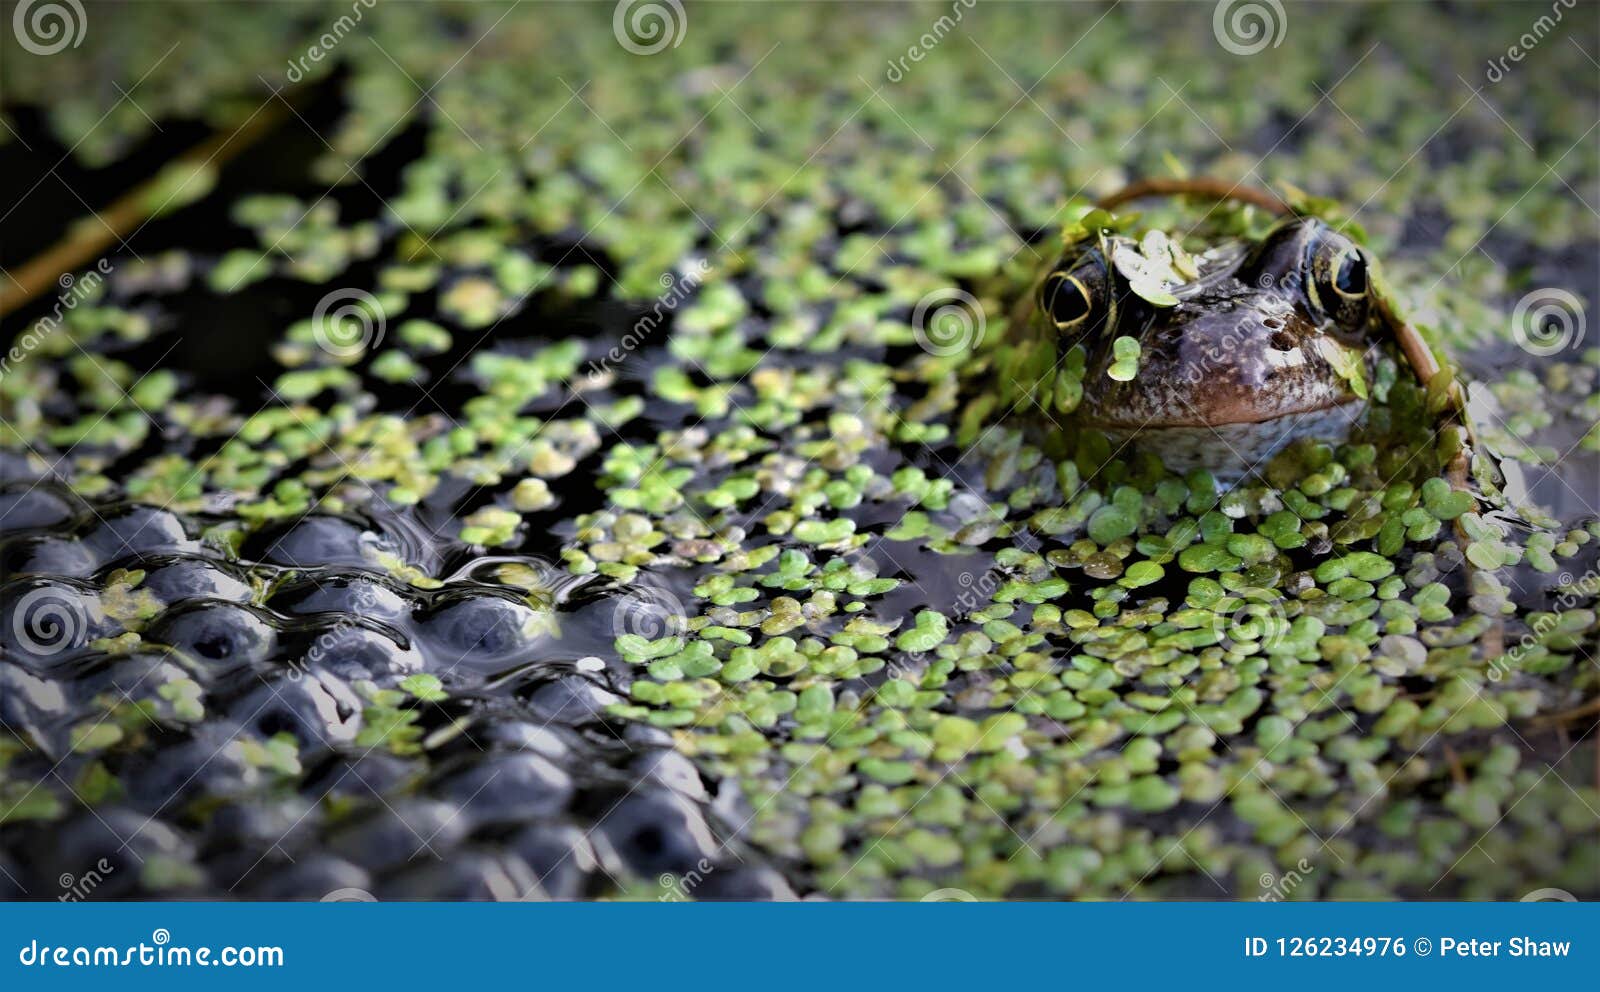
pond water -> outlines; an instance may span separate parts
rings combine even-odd
[[[681,47],[639,56],[611,34],[608,11],[416,8],[369,15],[328,76],[205,196],[141,229],[110,255],[107,284],[0,380],[0,894],[48,899],[103,861],[95,896],[470,898],[916,898],[953,888],[982,898],[1513,898],[1547,886],[1597,896],[1596,593],[1600,352],[1583,332],[1600,242],[1595,87],[1581,33],[1481,95],[1482,38],[1514,37],[1521,11],[1292,5],[1283,44],[1242,56],[1211,34],[1211,4],[1166,7],[993,5],[946,38],[933,7],[841,10],[820,28],[800,11],[693,8]],[[1084,443],[1047,412],[981,407],[1006,333],[1003,284],[1050,252],[1088,198],[1177,163],[1344,200],[1410,313],[1463,369],[1482,449],[1505,483],[1468,501],[1437,482],[1436,425],[1403,375],[1378,400],[1372,432],[1344,446],[1300,446],[1232,490]],[[85,101],[52,95],[51,80],[123,73],[64,58],[35,63],[0,155],[25,196],[5,223],[8,270],[50,245],[85,203],[103,204],[205,133],[190,118],[197,92],[220,107],[273,99],[221,53],[179,36],[189,66],[151,70],[152,134],[125,109],[80,153]],[[274,71],[317,25],[263,9],[270,52],[232,59]],[[120,58],[144,71],[165,46],[142,14],[92,8],[132,40]],[[969,336],[950,349],[916,316],[955,289],[968,300]],[[883,60],[928,36],[939,42],[915,71],[885,81]],[[1530,346],[1510,315],[1565,292]],[[1144,222],[1184,232],[1205,206],[1165,204]],[[49,298],[6,319],[15,344],[51,310]]]

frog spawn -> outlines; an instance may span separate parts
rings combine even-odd
[[[425,592],[376,572],[367,549],[393,550],[404,542],[346,518],[312,516],[262,532],[245,545],[260,558],[226,562],[194,538],[195,523],[150,507],[87,507],[45,482],[0,488],[0,551],[8,562],[0,607],[0,722],[33,748],[12,757],[9,780],[42,782],[24,802],[4,791],[9,854],[0,859],[0,893],[14,898],[53,896],[57,878],[103,862],[113,867],[95,893],[100,899],[220,891],[257,898],[308,898],[350,889],[382,898],[585,898],[693,874],[697,897],[782,898],[793,894],[784,878],[727,841],[700,775],[661,731],[606,719],[619,687],[598,659],[562,660],[550,649],[548,617],[502,585],[458,577]],[[437,677],[438,696],[395,689],[418,675]],[[60,812],[62,820],[31,825],[28,813]]]

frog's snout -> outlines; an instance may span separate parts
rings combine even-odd
[[[1096,386],[1085,396],[1088,419],[1105,426],[1142,429],[1181,426],[1253,424],[1342,404],[1355,398],[1336,369],[1338,344],[1291,302],[1270,291],[1243,289],[1235,293],[1185,300],[1147,328],[1141,340],[1140,372],[1136,379],[1125,383],[1090,375]]]

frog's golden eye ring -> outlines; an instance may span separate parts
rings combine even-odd
[[[1041,287],[1039,301],[1040,309],[1052,322],[1058,330],[1070,330],[1078,328],[1090,317],[1094,309],[1094,297],[1091,291],[1075,273],[1056,271],[1048,274]]]
[[[1308,246],[1306,261],[1309,276],[1308,295],[1318,309],[1340,327],[1353,330],[1364,325],[1368,316],[1370,283],[1367,258],[1360,248],[1343,236],[1320,225]]]
[[[1341,296],[1347,299],[1365,298],[1368,288],[1367,263],[1361,251],[1352,244],[1340,250],[1330,266],[1333,277],[1331,281],[1333,289]]]

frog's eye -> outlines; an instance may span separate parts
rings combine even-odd
[[[1354,329],[1363,325],[1367,318],[1370,286],[1369,263],[1363,251],[1347,238],[1330,231],[1325,231],[1311,243],[1308,260],[1310,271],[1310,294],[1320,309],[1337,324],[1345,328]]]
[[[1108,270],[1102,253],[1096,249],[1075,256],[1047,275],[1039,286],[1038,309],[1053,323],[1057,330],[1082,335],[1112,317],[1116,306],[1107,291]]]
[[[1090,290],[1077,273],[1056,271],[1051,273],[1045,280],[1040,289],[1040,308],[1054,323],[1058,329],[1065,330],[1077,327],[1090,316],[1093,310],[1093,298]]]
[[[1355,246],[1346,246],[1337,253],[1330,266],[1332,286],[1337,293],[1346,298],[1363,297],[1367,290],[1367,267],[1365,259]]]

